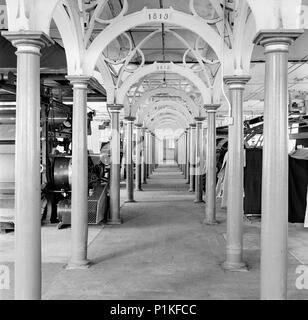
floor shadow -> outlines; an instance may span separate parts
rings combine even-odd
[[[159,244],[160,246],[159,242],[148,241],[129,247],[130,246],[125,246],[125,247],[110,253],[108,253],[99,257],[93,258],[90,257],[91,261],[93,265],[97,265],[103,262],[108,261],[132,254],[138,252],[139,252],[153,248],[157,247]],[[183,237],[182,233],[177,233],[172,235],[171,235],[164,238],[164,241],[170,243],[168,244],[176,243],[177,243],[177,241]]]

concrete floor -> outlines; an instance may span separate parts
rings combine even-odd
[[[70,229],[58,230],[54,227],[42,227],[42,235],[49,233],[48,237],[43,236],[43,248],[48,240],[48,249],[43,250],[43,299],[193,299],[259,299],[259,261],[260,223],[245,221],[244,236],[245,259],[249,266],[249,272],[232,273],[223,271],[219,265],[224,261],[225,247],[226,213],[217,203],[220,224],[216,226],[207,226],[202,224],[204,213],[204,204],[195,204],[193,194],[187,192],[188,187],[177,167],[169,164],[158,168],[144,186],[144,191],[135,193],[136,203],[124,204],[126,196],[125,188],[121,190],[122,214],[124,222],[121,226],[102,226],[90,227],[89,240],[89,257],[93,263],[91,269],[70,271],[63,269],[65,255],[68,249],[60,249],[62,243],[69,235]],[[301,225],[289,225],[288,282],[288,299],[308,299],[308,290],[298,290],[295,286],[296,275],[295,270],[298,265],[308,264],[308,230]],[[8,250],[2,247],[0,259],[1,263],[13,267],[12,249]],[[13,298],[13,289],[0,291],[3,300]],[[13,234],[0,235],[0,240],[5,241],[12,246]],[[52,244],[52,233],[56,243]],[[11,279],[12,288],[14,279]]]

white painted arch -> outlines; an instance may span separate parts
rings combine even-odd
[[[173,96],[177,96],[181,98],[187,105],[187,106],[194,115],[194,116],[198,116],[199,112],[199,106],[185,93],[181,90],[171,87],[160,87],[146,92],[140,97],[132,107],[131,111],[134,116],[137,113],[140,106],[144,105],[147,100],[154,96],[158,94],[169,94]]]
[[[223,56],[223,52],[227,54],[230,50],[224,43],[224,47],[223,47],[220,35],[200,17],[182,12],[174,9],[171,7],[167,9],[150,9],[144,8],[137,12],[127,15],[120,19],[115,19],[97,36],[88,49],[85,58],[84,70],[90,76],[94,70],[98,58],[101,53],[113,40],[126,31],[135,27],[146,24],[168,23],[183,27],[193,32],[201,37],[214,51],[221,62]],[[158,18],[154,20],[149,19],[153,13],[157,13]],[[224,49],[222,53],[222,46]],[[166,15],[169,17],[166,19]]]
[[[175,118],[171,116],[160,116],[150,123],[148,121],[148,127],[152,129],[152,131],[158,130],[161,129],[169,129],[172,124],[172,129],[178,130],[183,129],[184,129],[187,127],[184,122],[179,122],[178,119]]]
[[[148,122],[152,122],[152,120],[162,116],[171,117],[182,124],[186,124],[185,125],[184,127],[188,127],[190,122],[187,118],[178,111],[177,111],[173,109],[164,109],[157,111],[157,112],[149,117],[145,117],[143,121],[146,125]]]
[[[162,120],[172,120],[176,124],[178,128],[185,128],[187,127],[187,123],[186,119],[178,118],[178,115],[172,114],[165,114],[161,113],[163,114],[159,114],[155,117],[150,119],[149,117],[145,123],[145,125],[153,124],[154,123],[161,124],[162,122]]]
[[[56,24],[62,39],[65,50],[67,63],[68,75],[83,75],[82,62],[85,52],[85,51],[82,33],[82,28],[80,24],[80,17],[70,2],[62,0],[55,9],[53,14],[53,18]],[[99,72],[98,73],[95,69],[92,74],[105,89],[107,94],[108,103],[114,103],[114,86],[112,77],[108,68],[101,56],[98,59],[96,66]],[[68,11],[69,9],[69,16],[63,6],[64,2]]]
[[[201,94],[204,104],[210,103],[211,101],[212,90],[207,87],[206,85],[191,69],[171,63],[160,63],[154,62],[153,64],[147,65],[143,67],[138,69],[135,73],[128,77],[123,84],[118,90],[116,100],[118,104],[123,104],[124,99],[126,94],[132,86],[136,83],[141,79],[149,74],[162,72],[171,73],[175,73],[180,75],[184,77],[193,83],[197,88]]]
[[[165,107],[164,107],[151,114],[146,114],[142,119],[142,121],[146,121],[146,119],[153,119],[157,114],[170,113],[171,113],[178,116],[186,121],[187,121],[188,124],[192,122],[193,120],[182,113],[181,112],[180,110],[172,108],[169,106]]]
[[[175,101],[159,101],[152,104],[147,108],[146,108],[138,114],[138,118],[142,121],[147,117],[153,115],[151,114],[155,114],[155,110],[157,109],[156,113],[157,112],[162,109],[170,109],[175,110],[185,117],[188,121],[194,121],[194,116],[190,114],[185,105]],[[154,111],[153,113],[151,112]]]

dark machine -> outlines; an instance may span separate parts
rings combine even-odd
[[[72,127],[71,123],[72,115],[72,108],[62,104],[61,106],[56,103],[49,105],[48,113],[47,134],[47,141],[46,154],[44,154],[44,148],[42,148],[42,158],[46,157],[46,170],[42,178],[48,182],[42,191],[43,204],[45,203],[43,210],[42,220],[48,223],[58,223],[58,228],[71,224],[71,187],[72,165],[71,143],[72,137]],[[109,143],[107,147],[103,148],[100,154],[88,154],[88,224],[98,224],[107,218],[109,207],[109,175],[110,171],[109,160]],[[95,113],[92,111],[88,113],[88,135],[91,135],[91,122]],[[62,149],[60,153],[58,149]]]
[[[50,222],[59,222],[58,227],[60,228],[65,225],[70,225],[71,221],[71,183],[72,163],[70,155],[57,155],[52,157],[52,171],[53,173],[51,187],[47,192],[47,207],[45,219],[50,216]],[[109,206],[108,188],[109,186],[109,169],[100,160],[98,156],[88,156],[88,189],[89,193],[88,198],[88,224],[97,224],[106,219]]]
[[[48,90],[42,90],[41,95],[41,202],[42,224],[57,223],[59,228],[66,225],[70,225],[71,219],[71,194],[72,154],[71,150],[72,134],[72,106],[64,104],[53,98]],[[0,105],[0,130],[8,133],[0,136],[7,138],[0,140],[0,163],[5,172],[11,172],[11,174],[0,175],[0,227],[1,231],[14,228],[14,196],[15,182],[14,171],[16,106],[11,105],[10,107]],[[110,161],[110,143],[106,143],[102,146],[100,154],[88,154],[88,218],[89,224],[97,224],[107,218],[109,207],[109,183]],[[92,111],[88,113],[88,134],[91,135],[91,122],[95,113]]]
[[[294,104],[292,104],[293,109],[289,111],[289,143],[292,150],[289,154],[289,222],[294,223],[304,223],[307,203],[308,169],[308,115],[306,115],[294,110]],[[245,194],[244,201],[244,212],[246,216],[255,217],[261,215],[262,171],[263,137],[263,116],[244,121],[244,140],[245,156],[244,179],[244,190]],[[227,151],[228,143],[227,137],[228,133],[228,127],[222,127],[217,129],[218,156],[217,165],[218,169],[221,160]]]

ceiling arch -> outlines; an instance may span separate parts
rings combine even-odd
[[[168,23],[183,27],[199,35],[214,51],[221,62],[223,56],[223,52],[228,54],[230,50],[224,42],[223,47],[220,35],[202,18],[176,10],[172,8],[166,9],[150,9],[144,8],[142,10],[125,16],[121,16],[121,20],[116,18],[96,37],[87,50],[84,62],[84,69],[87,74],[91,75],[95,68],[96,63],[100,54],[107,46],[109,44],[121,34],[130,29],[141,25],[157,23]],[[153,14],[156,14],[157,19],[153,20]],[[222,53],[222,48],[224,49]]]
[[[208,88],[202,80],[189,68],[178,65],[171,63],[155,63],[145,66],[141,68],[135,73],[128,77],[121,87],[118,89],[116,100],[118,104],[123,104],[124,98],[127,93],[131,87],[141,79],[147,75],[153,73],[165,72],[168,73],[175,73],[180,75],[184,77],[193,83],[198,89],[202,96],[203,104],[211,103],[212,90]]]
[[[142,111],[138,114],[138,118],[142,121],[147,117],[150,116],[155,113],[155,110],[159,111],[163,108],[165,109],[167,108],[172,109],[177,111],[189,121],[193,122],[194,116],[190,114],[184,105],[174,101],[158,101],[158,102],[151,104],[147,109],[146,107],[142,113]],[[153,113],[151,112],[154,111]]]
[[[147,100],[156,95],[161,94],[169,94],[173,96],[177,96],[181,98],[187,105],[187,106],[193,114],[194,116],[198,116],[199,112],[199,106],[197,106],[195,102],[185,93],[181,90],[171,87],[161,87],[145,92],[140,98],[136,100],[136,103],[132,105],[131,110],[131,114],[136,114],[138,110]]]
[[[172,130],[174,134],[178,134],[181,132],[186,129],[185,123],[183,122],[179,123],[178,119],[174,117],[170,116],[162,116],[155,118],[152,122],[148,122],[148,128],[152,130],[154,132],[156,132],[160,130]]]
[[[64,45],[66,57],[68,75],[82,74],[83,73],[81,69],[82,59],[84,52],[84,45],[82,35],[82,29],[80,25],[80,18],[69,2],[63,0],[58,2],[58,4],[53,13],[53,18],[60,34]],[[96,67],[98,72],[94,70],[92,75],[103,85],[107,93],[107,98],[109,103],[114,102],[114,84],[109,70],[104,60],[100,56],[97,61]],[[66,9],[64,8],[63,3],[66,5]],[[66,10],[69,10],[69,13]]]
[[[175,110],[171,109],[166,109],[168,110],[160,110],[158,111],[154,114],[149,117],[145,117],[144,119],[144,123],[146,124],[150,121],[152,121],[158,117],[162,116],[171,117],[171,116],[175,119],[182,124],[186,124],[185,125],[184,127],[188,127],[190,122],[188,119],[179,112]]]

